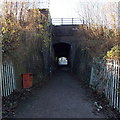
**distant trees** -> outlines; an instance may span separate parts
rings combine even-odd
[[[116,51],[119,51],[120,49],[117,48],[120,48],[119,43],[120,45],[120,34],[118,30],[118,4],[116,3],[108,3],[103,5],[102,3],[94,3],[92,2],[87,4],[87,3],[83,5],[82,12],[79,13],[81,19],[85,19],[83,20],[86,21],[87,25],[87,27],[84,27],[85,35],[85,37],[83,39],[82,44],[81,42],[83,48],[81,49],[87,49],[92,56],[102,57],[106,55],[107,51],[108,51],[113,47],[119,49]],[[118,47],[114,47],[114,46],[118,45]],[[120,56],[116,57],[114,58],[120,58],[118,57]],[[116,55],[118,55],[117,53]]]
[[[26,47],[30,47],[29,44],[31,42],[32,42],[31,47],[33,46],[33,43],[36,44],[35,41],[36,39],[36,43],[39,38],[41,45],[42,46],[38,46],[42,48],[47,45],[48,45],[49,39],[48,30],[47,32],[48,26],[48,18],[46,18],[46,16],[40,12],[40,9],[36,8],[35,9],[34,2],[32,5],[34,6],[30,7],[32,3],[24,2],[5,2],[4,5],[3,10],[3,14],[4,12],[2,19],[1,17],[2,25],[2,31],[3,39],[2,44],[3,42],[3,48],[4,54],[8,54],[12,52],[17,49],[20,45],[26,42],[28,43],[28,46]],[[27,49],[23,51],[26,52],[27,50]]]
[[[30,72],[36,75],[34,76],[39,78],[37,79],[40,80],[44,76],[45,66],[44,60],[45,56],[47,60],[47,58],[49,53],[49,45],[51,38],[50,39],[49,26],[49,10],[47,9],[40,9],[36,7],[36,3],[34,2],[4,2],[3,9],[3,14],[0,20],[2,24],[2,46],[3,52],[2,50],[3,56],[3,61],[11,61],[14,63],[15,71],[17,78],[21,78],[21,74],[23,73]],[[39,5],[41,4],[38,0]],[[42,13],[44,11],[46,14]]]

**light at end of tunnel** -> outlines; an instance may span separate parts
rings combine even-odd
[[[58,60],[58,65],[68,65],[68,61],[66,57],[60,57]]]

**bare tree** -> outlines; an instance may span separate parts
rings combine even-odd
[[[120,37],[118,31],[118,27],[117,25],[118,21],[117,3],[112,4],[110,3],[105,4],[101,3],[97,3],[89,2],[91,3],[83,4],[82,10],[83,9],[79,14],[81,18],[84,18],[84,21],[87,21],[86,24],[88,27],[89,28],[85,30],[86,32],[87,37],[85,36],[84,40],[82,42],[83,49],[87,49],[93,56],[100,56],[105,55],[108,50],[110,50],[110,48],[118,44],[119,44],[120,40],[119,42]]]

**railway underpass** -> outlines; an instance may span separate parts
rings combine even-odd
[[[51,61],[52,65],[53,73],[48,83],[42,87],[38,87],[38,88],[33,90],[30,95],[29,98],[24,100],[19,104],[17,109],[16,109],[14,118],[106,118],[109,116],[104,108],[100,108],[95,104],[97,104],[97,100],[92,91],[88,88],[86,88],[82,82],[86,80],[87,81],[87,83],[90,78],[90,72],[91,67],[89,66],[88,61],[91,61],[91,58],[86,51],[81,51],[81,53],[79,53],[80,51],[79,46],[77,43],[78,40],[82,40],[82,31],[79,26],[80,25],[56,25],[58,26],[53,26],[53,38],[51,48],[52,46]],[[81,74],[81,77],[77,78],[75,72],[74,74],[75,70],[79,74]],[[79,66],[78,62],[80,60],[82,64]],[[82,69],[82,74],[77,70]],[[81,36],[79,33],[78,35],[78,30],[81,31]],[[77,55],[80,54],[80,56]]]
[[[50,62],[50,66],[51,70],[50,79],[46,84],[42,86],[38,84],[37,88],[31,89],[27,89],[30,93],[28,97],[24,99],[20,100],[20,101],[17,107],[16,107],[14,116],[11,117],[16,118],[104,118],[113,117],[114,113],[106,109],[100,102],[100,100],[98,103],[97,95],[94,95],[94,93],[88,86],[90,82],[91,73],[92,67],[92,58],[88,53],[87,51],[81,49],[81,45],[80,43],[84,39],[82,39],[84,35],[82,27],[86,25],[84,23],[82,24],[56,25],[52,25],[52,40],[50,48],[50,55],[49,60],[46,56],[45,61],[46,61]],[[87,83],[87,88],[86,86]],[[111,112],[112,114],[109,113]]]

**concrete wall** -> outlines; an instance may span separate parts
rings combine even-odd
[[[70,59],[71,69],[72,71],[74,58],[75,56],[75,52],[76,50],[78,45],[77,44],[79,40],[80,42],[80,37],[78,33],[79,27],[79,25],[62,25],[60,26],[53,26],[53,36],[52,45],[59,43],[66,43],[70,45],[71,45],[70,55]],[[51,52],[54,52],[54,49],[52,49],[53,51]]]
[[[73,65],[74,63],[73,67],[74,65],[73,70],[73,72],[78,75],[78,76],[80,80],[81,81],[82,81],[88,85],[89,85],[90,78],[92,65],[92,59],[90,55],[89,55],[87,51],[83,50],[82,51],[80,47],[76,50],[75,57]]]
[[[91,66],[92,62],[92,59],[90,55],[89,55],[87,51],[81,50],[81,42],[83,41],[83,37],[85,36],[83,28],[83,25],[63,25],[59,26],[53,26],[53,39],[52,44],[61,43],[67,43],[71,45],[70,58],[71,64],[71,68],[72,72],[74,72],[80,79],[82,81],[86,82],[88,85],[90,78],[91,70],[92,64]],[[54,52],[54,51],[55,50],[51,51]]]

